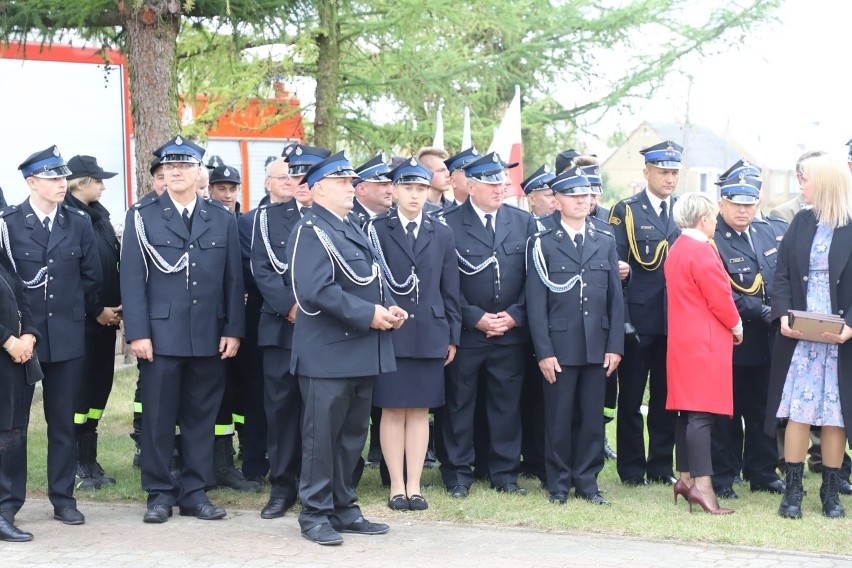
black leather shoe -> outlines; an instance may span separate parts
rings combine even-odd
[[[368,521],[362,516],[357,519],[346,528],[336,529],[341,532],[368,535],[379,535],[387,533],[390,529],[389,525],[382,523],[375,523]],[[332,528],[337,528],[333,525],[332,523]]]
[[[785,484],[782,480],[778,479],[764,485],[751,485],[751,492],[766,492],[774,494],[784,494],[786,488]]]
[[[301,532],[303,537],[317,544],[326,546],[335,545],[339,545],[343,543],[343,537],[328,523],[323,523]]]
[[[143,522],[148,523],[161,524],[167,522],[168,518],[172,516],[172,507],[160,504],[156,504],[148,508],[143,517]]]
[[[714,488],[717,498],[726,499],[738,499],[738,496],[735,492],[732,486],[722,486],[717,489]]]
[[[193,516],[201,520],[216,520],[224,518],[227,514],[224,508],[216,506],[208,502],[196,505],[195,507],[189,508],[180,507],[180,516]]]
[[[567,502],[567,492],[563,491],[556,491],[558,492],[551,493],[548,498],[549,502],[554,504],[563,505]]]
[[[16,511],[9,509],[0,510],[0,517],[8,523],[8,524],[13,525],[15,524]]]
[[[606,499],[601,495],[600,491],[598,491],[592,494],[575,493],[575,497],[586,501],[594,505],[611,506],[611,502]]]
[[[526,495],[527,491],[516,483],[508,483],[504,485],[499,487],[495,487],[496,491],[506,493],[518,495]]]
[[[648,481],[641,477],[635,477],[633,478],[624,478],[622,481],[623,485],[631,487],[640,487],[649,485]]]
[[[28,532],[20,530],[11,523],[7,522],[4,518],[0,517],[0,541],[13,542],[27,542],[33,540],[33,535]]]
[[[283,517],[287,511],[294,506],[295,502],[296,501],[281,497],[270,497],[267,503],[263,508],[260,514],[261,518],[266,519],[271,519]]]
[[[649,477],[649,482],[657,484],[668,485],[674,485],[677,480],[673,475],[665,475],[659,476]]]
[[[415,511],[420,511],[428,509],[428,503],[422,495],[414,494],[408,498],[409,506],[410,510]]]
[[[388,507],[393,510],[398,511],[406,511],[410,510],[410,506],[408,498],[402,494],[398,494],[388,499]]]
[[[61,509],[54,509],[54,519],[58,520],[69,525],[81,525],[85,523],[85,517],[75,506],[68,506]]]
[[[469,489],[465,486],[461,485],[459,485],[448,488],[448,492],[452,498],[455,498],[459,499],[468,497],[469,493]]]

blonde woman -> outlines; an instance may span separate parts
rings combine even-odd
[[[852,420],[852,384],[838,379],[852,376],[852,313],[852,177],[846,162],[820,155],[803,162],[800,182],[804,201],[813,207],[796,214],[779,248],[777,266],[773,286],[772,317],[780,320],[780,334],[775,341],[767,408],[776,411],[767,414],[767,431],[775,428],[776,417],[789,419],[785,436],[786,492],[779,508],[780,516],[801,519],[803,464],[808,445],[810,425],[822,426],[823,479],[820,494],[824,515],[833,519],[846,514],[839,500],[839,471],[846,441],[845,422]],[[800,339],[801,333],[790,328],[788,320],[789,309],[840,315],[847,321],[839,334],[823,333],[824,343]]]

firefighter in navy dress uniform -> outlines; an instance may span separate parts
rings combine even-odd
[[[304,176],[314,198],[314,205],[299,222],[288,240],[286,251],[294,296],[299,307],[292,341],[291,374],[298,377],[304,410],[302,422],[302,463],[299,492],[302,509],[299,519],[302,535],[318,545],[342,544],[340,533],[382,534],[390,530],[386,524],[368,522],[361,513],[351,477],[366,439],[375,375],[395,369],[394,353],[389,331],[402,325],[407,315],[403,309],[395,305],[365,234],[348,219],[355,192],[352,182],[356,175],[349,162],[340,151],[311,167]]]
[[[623,349],[623,301],[615,242],[611,235],[596,231],[587,218],[592,186],[579,168],[565,172],[550,182],[559,202],[559,211],[553,214],[550,228],[537,234],[528,250],[530,271],[526,284],[527,311],[537,359],[544,378],[545,452],[549,501],[564,505],[571,489],[575,488],[575,496],[598,505],[610,505],[598,490],[597,477],[603,466],[603,444],[604,422],[600,409],[604,403],[605,377],[613,373],[620,362]]]
[[[771,295],[779,242],[774,228],[765,220],[757,218],[760,185],[760,169],[741,160],[725,173],[716,184],[720,186],[720,211],[715,233],[714,242],[730,279],[734,300],[743,323],[743,342],[733,350],[733,389],[734,417],[717,417],[712,430],[713,486],[719,498],[737,498],[732,485],[741,468],[753,491],[765,491],[782,495],[786,486],[777,473],[777,440],[763,431],[768,393],[771,337],[775,330],[771,324]]]
[[[639,334],[628,333],[623,362],[619,370],[617,438],[617,471],[623,483],[630,486],[644,485],[650,482],[673,484],[673,455],[676,414],[665,409],[667,393],[666,374],[666,323],[664,263],[668,248],[681,233],[671,218],[672,195],[678,182],[683,148],[674,142],[666,141],[641,150],[645,160],[644,174],[647,184],[646,189],[617,203],[612,209],[609,221],[617,243],[619,258],[630,265],[631,275],[626,291],[625,321]],[[647,383],[650,393],[647,418],[648,448],[646,459],[643,416],[640,411]]]
[[[124,301],[125,335],[132,353],[139,359],[143,407],[141,468],[143,489],[149,494],[143,522],[164,524],[172,513],[173,506],[178,504],[181,514],[205,520],[223,519],[227,511],[210,503],[204,489],[213,485],[214,422],[225,389],[225,360],[236,355],[244,329],[244,291],[235,216],[219,202],[199,198],[194,190],[201,166],[202,149],[178,136],[157,150],[167,177],[167,191],[155,199],[134,205],[127,211],[121,255],[121,290]],[[169,467],[175,445],[174,426],[180,426],[183,468],[179,481],[171,474]]]
[[[30,190],[30,197],[20,205],[10,206],[0,212],[0,241],[7,256],[27,288],[31,312],[41,338],[36,351],[45,377],[42,382],[45,419],[48,425],[47,460],[48,497],[54,509],[54,518],[66,524],[79,525],[85,522],[84,515],[77,509],[74,494],[77,456],[74,415],[83,372],[85,316],[106,317],[100,298],[101,266],[91,222],[85,213],[63,203],[67,187],[66,179],[71,173],[55,145],[29,156],[19,167]],[[27,475],[26,442],[0,457],[0,511],[13,517],[25,501]]]
[[[424,215],[423,209],[430,187],[432,172],[412,157],[389,173],[393,181],[397,208],[371,221],[367,230],[388,284],[397,303],[408,308],[409,320],[402,328],[392,334],[397,371],[378,375],[374,386],[373,405],[382,408],[381,434],[382,450],[390,475],[390,496],[388,506],[395,510],[423,510],[429,506],[421,494],[420,479],[429,437],[428,411],[444,404],[444,366],[452,362],[459,339],[461,324],[459,305],[459,277],[453,237],[450,229]]]

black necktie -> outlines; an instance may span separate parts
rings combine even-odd
[[[408,239],[411,247],[412,251],[414,250],[416,238],[415,231],[417,227],[417,223],[413,221],[408,223],[406,227]]]
[[[490,239],[492,244],[493,244],[495,237],[495,233],[494,228],[492,222],[492,214],[485,214],[484,216],[486,220],[485,227],[487,233]]]
[[[50,234],[51,231],[50,226],[50,219],[49,217],[45,217],[43,221],[43,225],[47,233]]]
[[[299,208],[300,214],[303,218],[307,213],[308,211],[308,207],[302,206]]]
[[[582,233],[577,233],[575,234],[574,239],[573,239],[578,252],[582,258],[583,237]]]
[[[666,201],[662,201],[660,205],[660,215],[659,215],[663,225],[668,226],[668,220],[667,205]]]
[[[191,232],[192,226],[192,219],[188,211],[188,209],[184,209],[182,216],[183,221],[187,229],[187,230]]]
[[[748,230],[745,231],[741,233],[741,237],[745,240],[749,247],[752,252],[756,252],[750,238],[750,235],[748,234]]]

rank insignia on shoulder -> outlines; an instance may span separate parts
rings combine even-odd
[[[564,234],[564,232],[560,229],[561,230],[557,230],[554,234],[554,236],[557,240],[561,240],[563,238]]]
[[[729,259],[729,263],[740,263],[745,262],[745,261],[744,257],[739,257],[735,258]]]
[[[609,218],[609,224],[616,226],[621,225],[622,222],[620,218],[614,216]]]

